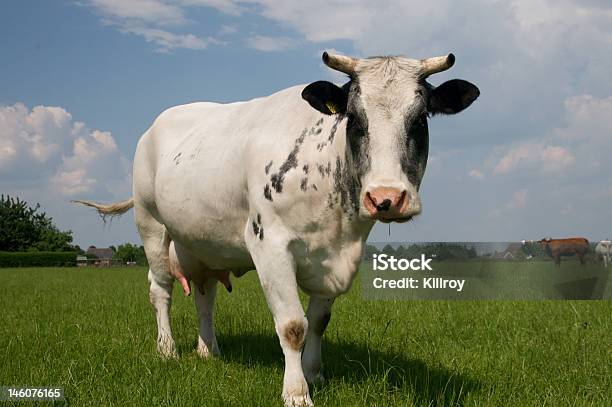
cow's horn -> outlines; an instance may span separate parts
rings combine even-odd
[[[329,67],[333,69],[350,75],[354,74],[355,67],[357,63],[357,59],[347,56],[330,54],[325,51],[322,56],[323,62]]]
[[[425,77],[444,71],[452,67],[455,61],[455,57],[451,52],[449,55],[443,56],[434,57],[421,60],[422,68],[422,72]]]

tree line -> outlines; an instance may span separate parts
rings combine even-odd
[[[74,251],[72,244],[73,239],[71,231],[60,231],[53,223],[53,219],[44,212],[40,211],[40,205],[36,204],[33,208],[24,201],[9,196],[0,195],[0,251],[49,251],[53,252]]]
[[[0,252],[18,253],[23,252],[29,253],[40,252],[71,252],[91,258],[97,257],[88,253],[77,245],[72,245],[73,239],[72,231],[61,231],[54,225],[53,218],[47,215],[41,208],[40,203],[32,206],[20,198],[2,194],[0,198]],[[121,260],[122,263],[133,262],[139,265],[147,265],[144,249],[142,245],[134,245],[129,243],[111,247],[114,253],[113,258]],[[7,259],[17,259],[16,255],[6,255]]]

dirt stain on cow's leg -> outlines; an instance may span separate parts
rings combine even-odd
[[[305,335],[305,325],[303,321],[297,320],[291,320],[283,326],[282,330],[282,334],[285,340],[288,342],[292,349],[296,350],[296,351],[301,349],[304,343]]]

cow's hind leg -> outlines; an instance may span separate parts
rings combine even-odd
[[[197,349],[197,354],[203,358],[207,358],[219,355],[220,353],[214,329],[213,315],[217,286],[217,280],[213,278],[209,278],[203,284],[201,293],[199,286],[195,290],[195,297],[196,307],[199,318],[199,333]]]
[[[146,210],[135,204],[137,226],[142,239],[149,266],[148,278],[150,285],[149,298],[155,310],[158,330],[157,341],[157,350],[163,357],[177,357],[176,346],[172,335],[170,313],[174,278],[170,275],[168,255],[170,240],[164,225],[156,221]]]
[[[311,297],[309,303],[307,313],[308,325],[308,329],[302,357],[302,365],[305,377],[309,384],[321,384],[325,381],[322,372],[321,352],[322,338],[331,316],[331,310],[334,299]]]
[[[214,355],[219,355],[219,350],[214,331],[213,320],[214,307],[217,285],[217,279],[213,278],[213,273],[197,258],[181,245],[173,240],[170,246],[170,264],[173,270],[175,277],[181,275],[190,292],[189,280],[193,281],[194,286],[196,310],[197,310],[199,319],[199,332],[197,350],[198,354],[204,358],[208,358]]]

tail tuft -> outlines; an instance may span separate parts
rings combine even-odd
[[[104,221],[106,221],[106,217],[109,216],[113,217],[122,215],[134,206],[134,201],[132,197],[124,201],[105,205],[96,202],[84,200],[73,200],[70,202],[81,204],[96,209],[97,211]]]

